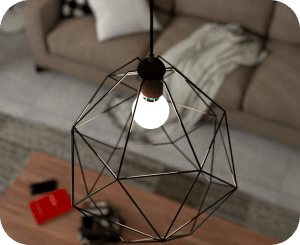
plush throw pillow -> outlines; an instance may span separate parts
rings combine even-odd
[[[95,17],[96,21],[96,31],[97,37],[99,41],[104,41],[113,38],[125,35],[136,33],[146,32],[150,30],[150,8],[147,0],[88,0],[89,5]],[[162,28],[154,15],[153,20],[153,30],[161,30]]]
[[[62,0],[62,5],[61,14],[63,18],[76,17],[78,17],[92,14],[91,10],[87,2],[87,0]]]

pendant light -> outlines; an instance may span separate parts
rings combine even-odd
[[[101,84],[73,125],[71,132],[71,178],[71,196],[72,206],[78,210],[83,215],[90,218],[119,241],[126,243],[165,242],[191,235],[228,199],[237,188],[237,183],[226,113],[221,107],[210,98],[181,72],[161,56],[155,57],[153,53],[153,17],[154,1],[150,0],[150,56],[142,60],[138,57],[129,62],[107,76]],[[161,183],[160,179],[166,179],[170,182],[179,183],[181,176],[189,179],[188,188],[182,193],[174,193],[181,196],[180,200],[175,211],[168,207],[160,206],[157,211],[157,215],[153,215],[154,209],[149,217],[147,209],[152,200],[145,200],[131,192],[127,186],[132,181],[141,182],[147,180],[147,186],[152,180]],[[113,187],[118,190],[118,195],[123,195],[123,200],[127,199],[130,204],[120,204],[121,216],[126,214],[126,206],[131,205],[140,215],[140,219],[133,223],[123,222],[111,219],[103,214],[96,204],[96,195],[101,198],[111,191]],[[179,96],[175,96],[174,91],[169,88],[170,83],[165,81],[168,76],[175,76],[180,77],[181,81],[180,85],[190,89],[207,109],[206,112],[179,103],[182,96],[189,96],[178,92]],[[121,107],[127,103],[131,103],[129,110],[121,110],[125,118],[124,127],[112,145],[117,132],[107,132],[104,123],[110,122],[104,118],[116,108]],[[130,136],[137,130],[143,131],[153,133],[160,131],[165,138],[145,145],[135,145]],[[186,126],[187,122],[179,107],[187,110],[192,113],[202,113],[207,118],[191,128]],[[124,94],[126,98],[110,107],[107,99],[118,86],[122,86],[134,95]],[[99,174],[97,178],[90,180],[85,179],[83,164],[89,162],[96,164],[95,169]],[[176,118],[180,136],[171,134],[170,125],[171,115]],[[162,227],[159,213],[170,213],[172,217],[166,227]],[[82,204],[88,200],[94,204],[99,213],[90,213]],[[187,205],[195,202],[196,207],[190,216],[181,216]],[[139,76],[140,83],[138,88],[133,87],[126,79]],[[172,171],[165,171],[162,164],[168,160],[179,168],[172,167]],[[167,186],[157,186],[167,193],[175,192],[171,185],[166,191]],[[78,198],[75,192],[79,189],[85,189],[86,195]],[[109,85],[109,90],[101,93],[103,85],[109,82],[114,85]],[[159,150],[169,147],[170,152],[159,155]],[[102,227],[100,221],[104,221],[110,225],[109,229]],[[103,175],[109,176],[111,180],[100,181]],[[80,173],[75,171],[75,164],[80,165]],[[92,131],[98,125],[102,125],[101,130]],[[156,155],[158,164],[153,168]],[[210,139],[204,138],[205,134],[209,134]],[[181,148],[180,142],[182,141],[185,149]],[[138,166],[143,162],[147,163],[142,167]],[[199,134],[195,134],[196,130],[201,130]],[[127,214],[129,220],[133,214]],[[130,152],[136,150],[137,155]],[[174,159],[180,162],[176,165]],[[148,150],[153,152],[148,154]]]

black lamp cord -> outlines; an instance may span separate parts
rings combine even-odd
[[[166,71],[165,65],[164,64],[159,58],[155,58],[153,52],[153,18],[154,0],[150,0],[150,52],[149,57],[142,60],[140,62],[137,68],[138,75],[145,81],[146,80],[154,81],[158,80],[162,80]]]
[[[154,0],[150,0],[150,50],[149,61],[150,63],[154,62],[153,45],[153,14],[154,4]]]

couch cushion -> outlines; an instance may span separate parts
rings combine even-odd
[[[247,112],[281,123],[299,128],[300,126],[300,97],[299,93],[300,89],[300,47],[279,42],[272,41],[268,43],[267,48],[270,52],[269,56],[255,72],[246,93],[243,105],[243,109]]]
[[[222,85],[214,100],[222,107],[227,108],[239,109],[241,105],[242,97],[248,82],[253,71],[253,68],[247,67],[240,67],[228,75]],[[203,25],[208,23],[200,19],[184,16],[176,16],[167,29],[160,35],[155,43],[154,48],[154,53],[158,55],[162,55],[172,46],[186,38],[195,31]]]
[[[172,12],[173,8],[173,7],[175,4],[175,0],[157,0],[155,1],[154,2],[154,6],[157,10],[158,9],[168,12]]]
[[[300,45],[300,29],[298,19],[296,15],[291,8],[284,4],[280,2],[275,2],[275,10],[273,18],[271,24],[269,34],[269,38],[271,39],[275,39],[281,41],[289,42],[295,44]]]
[[[148,51],[150,46],[149,33],[135,34],[117,38],[101,43],[97,41],[95,26],[95,19],[91,16],[77,18],[65,19],[59,22],[55,29],[48,34],[47,39],[47,44],[50,52],[57,55],[67,57],[67,58],[95,66],[110,72],[114,70],[137,57],[143,58]],[[155,32],[154,37],[155,39],[159,33]]]
[[[175,11],[176,13],[181,14],[193,16],[197,16],[203,18],[220,22],[236,22],[241,24],[246,28],[251,31],[263,36],[267,35],[267,30],[269,22],[271,16],[273,1],[271,0],[176,0]]]
[[[159,9],[155,9],[154,12],[159,23],[165,28],[172,20],[172,15],[169,13],[165,11]]]
[[[160,55],[167,51],[172,46],[186,38],[195,31],[207,22],[197,18],[195,18],[184,16],[176,16],[178,17],[174,17],[172,21],[168,27],[163,31],[154,44],[154,53],[158,55]]]

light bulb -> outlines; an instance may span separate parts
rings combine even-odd
[[[141,92],[138,98],[138,102],[134,117],[135,122],[138,124],[142,127],[148,129],[153,129],[157,128],[161,126],[165,123],[168,118],[169,114],[169,106],[167,100],[161,95],[157,101],[153,101],[155,100],[150,98],[147,99],[151,101],[144,100],[144,96]],[[132,107],[132,114],[134,111],[137,99],[135,99],[135,100]]]

